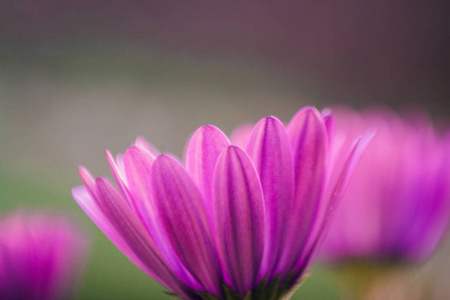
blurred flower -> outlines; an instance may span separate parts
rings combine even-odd
[[[395,261],[422,261],[428,258],[439,242],[446,228],[450,214],[450,136],[444,137],[437,134],[426,117],[416,114],[404,119],[387,110],[370,110],[360,114],[346,109],[335,110],[337,122],[336,139],[340,139],[343,145],[370,126],[376,130],[376,135],[360,162],[349,185],[323,246],[323,258],[334,261],[353,259]]]
[[[330,141],[334,125],[333,116],[322,116],[315,108],[307,107],[298,112],[286,128],[276,117],[266,117],[259,121],[252,130],[238,130],[234,135],[242,146],[232,145],[223,132],[211,125],[203,126],[194,133],[187,146],[184,166],[169,154],[158,155],[157,150],[141,138],[123,154],[115,158],[107,151],[107,158],[118,187],[118,192],[107,180],[100,178],[94,179],[84,167],[79,170],[84,186],[74,188],[72,194],[83,210],[125,255],[150,276],[176,294],[186,299],[275,299],[283,298],[302,278],[315,256],[317,247],[329,219],[331,208],[339,197],[352,170],[367,142],[359,140],[348,156],[340,159],[344,160],[341,172],[336,176],[330,166]]]
[[[33,214],[19,212],[6,217],[0,221],[0,299],[21,299],[34,300],[67,299],[73,296],[74,291],[84,260],[87,248],[87,240],[74,225],[64,218],[40,214]]]
[[[430,121],[420,112],[403,117],[385,109],[374,109],[359,113],[343,108],[334,110],[337,121],[334,152],[336,156],[342,155],[341,146],[346,144],[351,138],[370,127],[376,130],[376,135],[357,167],[325,240],[321,251],[324,260],[335,263],[333,268],[341,285],[342,299],[431,299],[426,281],[418,279],[418,262],[422,262],[429,258],[445,232],[450,213],[450,135],[440,135],[434,129]]]

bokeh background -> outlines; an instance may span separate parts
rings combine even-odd
[[[92,237],[92,251],[79,294],[80,299],[167,299],[161,288],[129,262],[100,232],[81,211],[70,196],[71,186],[80,185],[76,166],[85,165],[96,175],[110,176],[103,149],[121,153],[140,134],[160,149],[181,156],[186,139],[199,126],[210,123],[218,126],[228,133],[239,123],[256,121],[264,115],[273,114],[286,121],[303,105],[310,104],[320,107],[344,104],[359,108],[371,105],[387,105],[399,110],[420,107],[427,110],[436,123],[446,125],[450,112],[450,35],[446,0],[338,1],[197,1],[193,2],[159,1],[22,0],[0,2],[0,208],[1,214],[19,208],[59,210],[73,216]],[[428,278],[437,300],[449,293],[445,280],[450,266],[450,247],[444,245],[430,262],[416,270],[418,278]],[[330,270],[319,265],[293,299],[337,299],[337,287]]]

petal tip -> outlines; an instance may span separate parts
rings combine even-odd
[[[79,166],[78,169],[79,176],[80,176],[83,182],[88,179],[92,179],[93,177],[89,171],[88,170],[88,169],[83,166]]]
[[[275,116],[274,115],[271,115],[267,116],[260,120],[266,124],[268,123],[273,124],[277,123],[278,124],[282,125],[284,128],[283,122]],[[258,125],[258,124],[254,127],[256,128]]]
[[[307,107],[306,105],[303,109],[299,110],[309,114],[314,114],[315,116],[319,116],[321,115],[319,111],[315,106],[309,105]]]
[[[235,151],[234,152],[238,150],[236,149],[240,149],[241,150],[239,146],[232,144],[233,145],[229,145],[225,150],[228,152],[231,151]]]
[[[97,177],[96,179],[95,177],[95,182],[98,186],[98,184],[102,185],[106,183],[107,181],[106,179],[101,177]]]
[[[200,132],[202,134],[211,133],[212,131],[214,135],[217,132],[223,133],[222,132],[217,126],[211,124],[207,124],[202,126],[195,132]]]
[[[170,153],[160,153],[155,159],[154,163],[163,164],[167,164],[171,163],[175,161],[177,161],[177,159],[173,157]]]
[[[143,151],[140,147],[133,145],[128,148],[127,149],[124,154],[124,158],[126,159],[126,157],[133,157],[133,158],[141,154],[144,150]]]
[[[297,111],[297,112],[291,119],[291,124],[294,123],[298,122],[298,120],[300,120],[305,116],[306,118],[312,116],[316,119],[320,120],[323,118],[321,114],[317,109],[316,107],[312,106],[306,106]]]
[[[108,163],[115,162],[114,156],[112,154],[107,148],[105,151],[105,155],[107,159]]]
[[[76,202],[77,200],[77,195],[84,191],[86,191],[86,188],[82,185],[79,186],[76,186],[71,189],[71,194],[73,198],[74,198]]]
[[[168,157],[169,155],[166,153],[162,153],[160,154],[155,158],[158,159],[164,159]]]
[[[201,125],[200,129],[205,130],[213,128],[215,128],[217,127],[211,124],[206,124],[202,126]]]

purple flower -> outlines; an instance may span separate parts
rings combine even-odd
[[[337,109],[336,116],[338,123],[336,137],[343,145],[347,142],[343,137],[349,139],[370,127],[376,129],[376,135],[361,160],[351,180],[323,246],[323,257],[328,260],[360,259],[373,260],[407,260],[420,261],[429,257],[441,238],[446,228],[450,213],[450,136],[444,137],[436,133],[432,125],[425,117],[417,115],[402,119],[392,112],[380,109],[370,110],[360,114],[346,109]]]
[[[74,225],[64,218],[40,214],[29,214],[19,212],[8,216],[0,221],[0,299],[9,299],[45,300],[56,299],[68,299],[73,296],[87,249],[87,241]]]
[[[330,138],[334,125],[332,116],[322,116],[315,108],[307,107],[297,112],[287,127],[274,116],[263,118],[253,128],[234,135],[242,146],[232,145],[224,133],[212,125],[203,126],[194,133],[187,146],[184,165],[170,154],[158,154],[156,150],[141,138],[122,155],[115,158],[107,151],[107,158],[118,187],[117,191],[105,178],[94,179],[83,166],[79,170],[84,186],[73,188],[73,196],[84,211],[124,254],[146,273],[171,291],[186,299],[242,299],[251,292],[251,299],[279,298],[288,292],[302,277],[314,258],[332,207],[342,190],[368,140],[359,141],[346,158],[339,176],[330,176],[334,173],[330,165]]]

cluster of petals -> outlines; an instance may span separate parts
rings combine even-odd
[[[345,144],[348,140],[370,127],[377,131],[370,146],[362,157],[338,209],[333,223],[324,242],[322,251],[324,259],[334,261],[357,259],[380,260],[422,261],[428,258],[436,247],[446,229],[450,214],[450,135],[437,133],[430,121],[418,111],[403,118],[389,110],[377,108],[358,113],[349,109],[340,108],[334,110],[337,119],[336,136],[341,138],[341,144]]]
[[[238,298],[243,298],[261,282],[284,281],[289,289],[303,276],[313,260],[335,203],[340,197],[351,173],[369,139],[358,139],[347,156],[333,159],[343,161],[340,170],[335,170],[331,155],[334,126],[334,120],[331,115],[319,113],[314,107],[306,107],[298,111],[287,126],[273,116],[263,118],[250,130],[241,129],[231,136],[237,139],[234,145],[221,130],[211,125],[202,126],[191,137],[187,145],[183,163],[170,154],[159,154],[157,150],[140,137],[124,154],[114,157],[107,151],[107,158],[118,189],[102,177],[95,178],[82,166],[79,170],[83,185],[73,189],[72,193],[78,204],[111,241],[135,264],[150,276],[184,299],[201,299],[204,295],[226,300],[224,286],[229,287]]]
[[[63,217],[44,214],[36,214],[17,212],[3,218],[0,222],[0,299],[18,299],[41,300],[71,299],[76,292],[77,284],[87,251],[88,241],[76,226]]]

